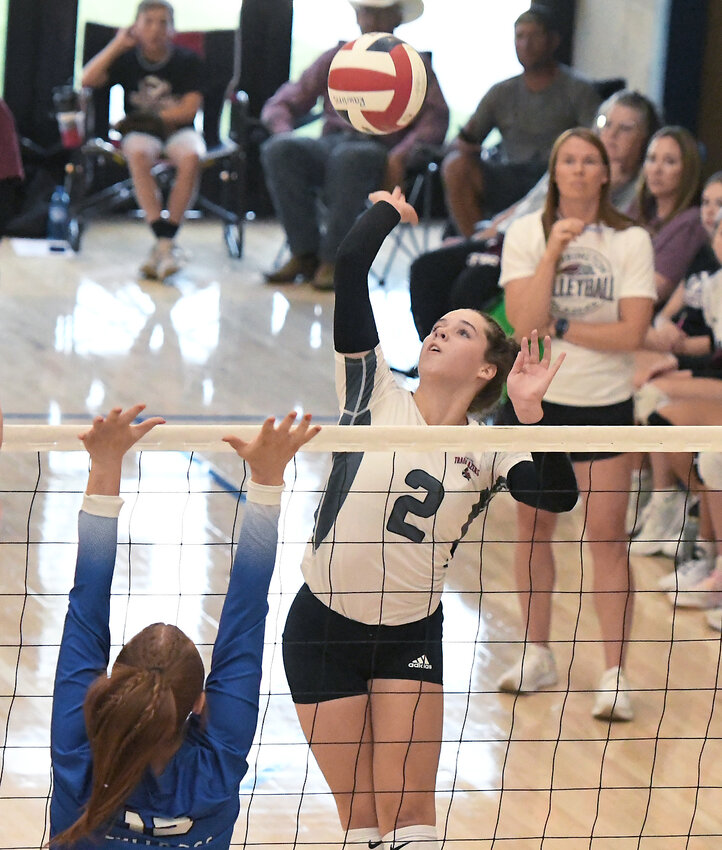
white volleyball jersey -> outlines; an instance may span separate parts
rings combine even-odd
[[[390,452],[336,452],[326,489],[317,510],[314,532],[303,559],[302,570],[310,589],[322,602],[344,616],[368,624],[400,625],[426,617],[438,607],[448,562],[472,520],[485,508],[494,493],[504,488],[509,470],[518,462],[532,459],[529,453],[485,452]],[[336,355],[336,381],[341,411],[340,425],[426,425],[410,393],[397,385],[378,346],[360,359]]]

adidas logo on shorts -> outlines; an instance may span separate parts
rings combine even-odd
[[[412,661],[408,664],[408,668],[418,668],[430,670],[433,669],[431,664],[428,659],[426,655],[423,655]]]

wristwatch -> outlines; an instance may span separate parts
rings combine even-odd
[[[563,338],[567,331],[569,326],[569,321],[565,318],[561,317],[557,318],[554,324],[554,332],[555,338],[559,339]]]

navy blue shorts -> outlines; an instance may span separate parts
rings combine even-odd
[[[443,612],[441,604],[428,618],[397,626],[373,626],[349,619],[332,610],[315,597],[304,583],[291,606],[283,634],[283,655],[285,671],[294,703],[310,704],[368,693],[371,679],[397,679],[442,684],[443,674],[442,647]]]

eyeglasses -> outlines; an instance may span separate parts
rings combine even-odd
[[[597,129],[600,131],[604,129],[611,133],[621,133],[628,134],[638,130],[639,126],[637,123],[610,122],[604,115],[599,115],[596,120]]]

